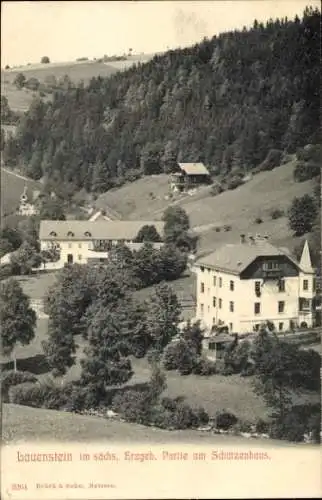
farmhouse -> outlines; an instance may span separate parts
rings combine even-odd
[[[70,221],[61,221],[43,220],[40,224],[40,228],[39,237],[41,250],[45,251],[56,249],[60,255],[57,267],[75,263],[81,264],[101,262],[107,259],[109,250],[115,245],[120,242],[125,243],[131,250],[137,250],[143,245],[134,241],[141,228],[147,225],[156,227],[155,228],[162,239],[164,223],[160,221],[109,221],[105,220],[87,221],[74,220]],[[163,243],[153,243],[154,247],[160,247]]]
[[[178,172],[173,173],[170,178],[170,186],[172,190],[176,191],[180,191],[187,190],[202,184],[206,184],[210,182],[210,176],[209,172],[203,163],[178,163]]]
[[[214,252],[200,259],[195,263],[197,308],[196,315],[209,329],[226,327],[229,332],[243,333],[257,331],[262,323],[269,321],[273,323],[278,331],[286,330],[293,326],[312,326],[313,318],[313,310],[312,301],[315,294],[315,273],[312,267],[308,243],[306,241],[299,264],[286,251],[275,247],[264,238],[256,237],[245,238],[242,234],[240,243],[225,245]]]

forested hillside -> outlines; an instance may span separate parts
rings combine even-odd
[[[317,142],[319,129],[320,11],[307,8],[302,19],[268,21],[265,26],[255,21],[252,29],[225,33],[189,48],[172,51],[154,58],[146,64],[136,66],[107,78],[93,78],[86,88],[81,83],[75,89],[54,92],[52,104],[36,100],[20,122],[16,138],[7,139],[3,153],[7,165],[24,164],[26,173],[35,179],[45,176],[54,181],[69,183],[73,190],[84,186],[88,191],[101,192],[143,175],[171,171],[174,161],[203,161],[213,173],[235,176],[242,175],[259,166],[273,149],[291,153],[305,144]]]

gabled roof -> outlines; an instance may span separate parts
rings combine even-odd
[[[92,221],[82,221],[78,220],[62,221],[43,220],[40,224],[39,240],[90,240],[94,239],[119,240],[133,240],[137,235],[140,229],[146,225],[153,225],[161,237],[163,234],[164,222],[160,221],[108,221],[104,220]]]
[[[188,175],[210,175],[208,170],[207,169],[204,165],[205,164],[198,162],[200,163],[178,163],[179,167],[183,171]]]
[[[239,275],[241,273],[258,257],[266,257],[285,256],[300,269],[300,265],[286,252],[279,248],[275,247],[265,240],[255,240],[254,243],[250,242],[231,244],[227,244],[219,248],[214,252],[203,257],[197,261],[195,265],[209,267]]]

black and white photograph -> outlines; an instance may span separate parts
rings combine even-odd
[[[163,498],[256,498],[271,497],[321,496],[319,464],[321,433],[321,245],[320,2],[296,0],[226,1],[149,1],[3,1],[1,7],[1,186],[0,287],[2,463],[2,500],[30,499]],[[286,454],[298,462],[283,471]]]

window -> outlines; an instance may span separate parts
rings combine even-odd
[[[215,275],[213,278],[213,286],[215,286],[216,288],[217,280]]]
[[[210,310],[210,306],[207,307],[207,311],[209,314]]]
[[[281,322],[279,324],[279,331],[282,331],[283,329],[284,324],[285,323]]]
[[[56,237],[57,235],[58,234],[54,231],[51,231],[50,234],[50,236],[52,236]]]
[[[268,261],[263,263],[263,269],[266,270],[274,270],[279,269],[280,265],[279,266],[279,262],[275,261]]]
[[[256,296],[260,296],[261,292],[261,282],[259,281],[255,281],[255,292]]]
[[[234,291],[234,281],[231,280],[230,283],[230,290],[233,291]]]
[[[278,311],[279,313],[283,313],[285,309],[285,302],[283,301],[279,301],[278,304]]]
[[[222,308],[222,300],[223,299],[219,298],[219,308]]]
[[[216,297],[213,297],[213,307],[216,307]]]
[[[309,287],[309,284],[307,279],[303,280],[303,290],[306,290],[307,291]]]
[[[74,233],[71,231],[70,230],[67,234],[67,236],[72,237],[74,236]]]
[[[230,312],[234,312],[234,303],[235,302],[231,301],[230,300],[229,307]]]
[[[231,323],[229,323],[229,328],[232,333],[233,330],[233,324]]]
[[[316,289],[316,278],[313,278],[313,290],[315,293]]]
[[[285,281],[284,279],[280,279],[278,283],[278,288],[279,292],[285,292]]]
[[[258,302],[257,301],[254,305],[254,313],[256,314],[260,314],[261,306],[262,305]]]
[[[83,234],[87,237],[90,237],[91,235],[92,234],[88,231],[87,231]]]
[[[206,288],[204,288],[204,284],[205,283],[201,282],[201,288],[200,289],[201,293],[204,293],[204,289]]]
[[[202,272],[204,272],[204,266],[200,266],[201,273]]]
[[[200,304],[200,311],[202,317],[204,313],[204,304]]]
[[[222,287],[222,279],[220,276],[219,281],[219,287]]]
[[[78,243],[78,248],[82,248],[82,243]]]
[[[72,248],[72,243],[68,243],[68,248]]]
[[[78,256],[78,260],[82,260],[82,256],[80,253]]]

